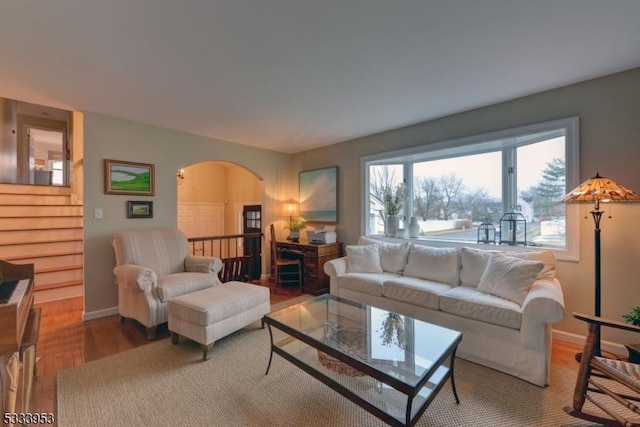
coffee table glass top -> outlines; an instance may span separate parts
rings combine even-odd
[[[317,349],[321,364],[336,372],[354,376],[359,370],[408,395],[417,396],[428,381],[432,382],[437,372],[456,348],[462,337],[460,332],[435,325],[404,315],[400,315],[375,307],[353,302],[329,295],[322,295],[311,300],[276,311],[265,316],[266,321],[280,331]],[[292,345],[292,340],[285,340],[277,344],[284,348]],[[341,361],[348,361],[350,366],[345,366]]]

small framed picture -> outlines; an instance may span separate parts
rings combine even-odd
[[[127,218],[153,218],[153,201],[127,201]]]
[[[154,165],[142,163],[104,159],[104,186],[104,194],[138,195],[149,196],[154,196]]]

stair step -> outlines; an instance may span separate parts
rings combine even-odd
[[[8,206],[13,205],[30,205],[34,206],[51,205],[71,205],[70,197],[66,195],[51,195],[29,194],[4,194],[0,193],[0,205],[4,205]]]
[[[8,246],[0,246],[0,259],[21,259],[45,256],[57,256],[61,254],[72,253],[83,253],[83,240],[74,240],[70,241],[43,242],[35,244],[19,244]]]
[[[83,261],[83,252],[78,253],[66,254],[56,254],[45,256],[37,256],[29,258],[21,257],[6,259],[11,262],[18,264],[28,264],[33,263],[36,272],[43,271],[47,271],[54,269],[66,268],[68,265],[73,267],[80,266],[82,269]]]
[[[22,230],[0,231],[0,246],[20,244],[36,244],[46,242],[55,242],[81,240],[83,239],[83,232],[82,228],[68,228],[64,229],[54,229],[32,230]]]
[[[68,216],[64,217],[52,216],[53,217],[9,218],[0,218],[0,230],[8,231],[11,230],[36,230],[45,229],[68,228],[83,228],[83,218],[80,216]]]
[[[5,183],[0,185],[0,194],[30,194],[53,195],[62,195],[71,196],[71,187],[55,186],[41,186],[21,184],[9,184]]]
[[[34,282],[34,292],[67,287],[81,285],[83,284],[83,280],[70,280],[67,281],[55,283],[43,285],[39,285]]]
[[[0,218],[5,218],[16,217],[20,218],[29,217],[41,217],[64,216],[77,216],[82,217],[83,213],[83,207],[80,205],[69,205],[59,206],[55,205],[29,206],[17,206],[3,206],[0,212]]]
[[[80,270],[84,269],[82,264],[73,265],[67,264],[45,268],[35,268],[35,274],[44,274],[65,271]]]
[[[55,271],[49,272],[36,272],[34,278],[34,282],[37,287],[48,287],[57,283],[69,281],[83,281],[83,269],[76,269],[74,270]]]
[[[20,255],[14,254],[3,259],[13,262],[28,264],[26,263],[32,263],[36,264],[37,269],[37,260],[44,263],[51,262],[56,263],[59,257],[80,257],[81,260],[83,256],[83,251],[71,251],[67,252],[47,253],[41,253],[25,255]]]

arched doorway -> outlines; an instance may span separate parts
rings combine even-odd
[[[245,233],[246,224],[242,213],[249,207],[255,222],[256,217],[262,218],[261,209],[264,197],[264,185],[263,180],[244,167],[230,162],[214,161],[205,161],[186,166],[183,171],[184,178],[177,178],[177,227],[186,234],[188,238],[215,236],[237,235]],[[263,265],[261,258],[257,265],[250,269],[252,273],[252,279],[259,279]],[[209,255],[221,257],[222,253],[213,253]],[[260,252],[260,248],[251,247],[251,250]],[[244,252],[247,248],[236,248],[240,252]],[[243,245],[242,240],[238,240],[238,245]]]

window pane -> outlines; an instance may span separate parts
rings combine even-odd
[[[502,179],[501,152],[491,152],[422,162],[413,164],[413,216],[418,217],[422,236],[428,236],[432,239],[441,240],[458,240],[476,242],[477,236],[476,226],[486,219],[497,225],[502,213]]]
[[[527,238],[528,244],[561,248],[565,247],[566,239],[566,205],[560,201],[566,192],[566,176],[565,137],[562,136],[517,148],[517,180],[518,208],[527,221]]]
[[[401,214],[403,211],[403,198],[398,195],[403,192],[404,170],[403,165],[395,164],[389,164],[387,165],[373,165],[369,167],[369,200],[368,235],[385,235],[385,219],[387,215],[388,206],[390,202],[399,201],[399,211],[391,214]]]

